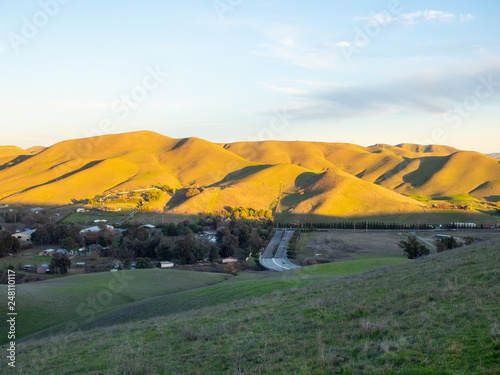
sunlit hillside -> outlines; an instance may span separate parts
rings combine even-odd
[[[239,142],[227,144],[217,144],[197,138],[174,139],[149,131],[135,132],[63,141],[47,148],[36,147],[26,150],[12,146],[0,147],[0,202],[39,205],[62,205],[85,201],[91,198],[167,185],[176,191],[164,195],[154,208],[156,211],[193,214],[223,210],[227,207],[239,206],[298,214],[314,213],[320,215],[351,216],[421,212],[435,199],[450,200],[462,195],[474,200],[475,208],[482,206],[486,209],[500,198],[500,162],[495,158],[474,152],[460,151],[447,146],[404,144],[393,146],[382,144],[365,147],[352,144],[296,141]],[[413,200],[417,196],[425,196],[428,202]]]

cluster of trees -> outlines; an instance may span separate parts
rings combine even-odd
[[[50,270],[54,273],[59,274],[63,274],[67,273],[71,265],[71,261],[68,256],[63,254],[55,253],[52,257],[50,265]]]
[[[433,204],[431,208],[446,210],[459,210],[457,209],[466,210],[472,210],[473,208],[472,206],[468,205],[459,205],[453,204],[446,202],[440,202],[436,204]]]
[[[213,212],[210,216],[215,217],[228,217],[237,219],[242,218],[240,219],[255,218],[261,218],[270,219],[272,216],[272,211],[270,210],[258,209],[250,207],[226,207],[225,210]]]
[[[12,211],[8,210],[3,211],[0,215],[3,216],[6,223],[22,223],[29,227],[33,226],[37,224],[49,223],[52,219],[50,210],[43,210],[39,213],[35,213],[29,209],[24,207],[19,207],[15,208],[12,208]]]
[[[172,187],[168,185],[163,184],[165,185],[160,185],[154,186],[158,189],[171,194],[175,193],[175,188]]]
[[[463,238],[463,242],[459,242],[452,236],[449,237],[441,238],[435,241],[434,243],[436,247],[437,252],[441,252],[454,249],[460,247],[464,245],[468,245],[472,244],[475,240],[473,236],[467,236]]]
[[[143,198],[149,202],[155,202],[159,200],[160,200],[164,193],[160,190],[149,190],[143,193]]]
[[[12,236],[10,232],[4,230],[0,230],[0,257],[2,257],[10,253],[14,253],[20,250],[21,246],[18,238]]]
[[[398,244],[399,248],[400,246],[409,259],[415,259],[429,254],[430,252],[428,248],[417,239],[415,235],[410,235],[407,240],[401,240]]]
[[[71,239],[78,243],[80,238],[80,234],[81,226],[77,225],[63,225],[59,224],[46,223],[37,226],[36,230],[31,236],[31,241],[37,245],[41,245],[60,244],[62,240]]]
[[[294,232],[294,234],[290,240],[288,244],[287,250],[287,254],[288,258],[293,259],[295,259],[297,255],[297,251],[296,249],[298,240],[300,236],[300,231],[298,230]]]
[[[189,198],[197,195],[201,193],[202,190],[201,190],[197,188],[190,188],[186,193],[186,198]]]
[[[227,226],[223,226],[222,222],[209,219],[209,221],[200,220],[196,223],[183,222],[177,224],[171,223],[162,227],[160,232],[151,233],[143,228],[131,227],[123,234],[116,252],[118,257],[127,268],[135,260],[139,258],[148,258],[157,261],[170,261],[175,260],[183,264],[193,264],[198,261],[207,260],[214,262],[220,259],[220,257],[235,256],[243,258],[252,253],[256,253],[263,248],[270,237],[272,230],[272,224],[268,222],[262,223],[256,222],[231,220]],[[205,238],[198,238],[194,235],[201,231],[206,223],[216,230],[216,243],[212,242]]]

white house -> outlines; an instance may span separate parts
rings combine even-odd
[[[85,212],[85,209],[83,208],[78,208],[77,207],[76,212],[81,213],[81,212]]]
[[[99,226],[95,226],[87,228],[81,230],[80,233],[93,232],[97,232],[101,231],[101,227],[100,229]],[[113,226],[107,225],[106,224],[106,229],[109,230],[113,230],[114,228]]]
[[[31,240],[31,235],[37,230],[35,229],[33,230],[27,230],[23,232],[19,232],[12,235],[13,236],[17,238],[21,241],[26,242],[30,242]]]
[[[233,257],[225,257],[227,258],[222,258],[220,261],[220,262],[226,264],[224,263],[228,263],[237,262],[237,258]]]
[[[174,266],[174,263],[169,261],[161,261],[160,264],[160,268],[169,268]]]

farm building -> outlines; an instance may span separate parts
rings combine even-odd
[[[46,249],[48,250],[44,250],[39,253],[39,256],[52,256],[55,251],[54,249]]]
[[[452,227],[461,228],[476,228],[477,226],[477,224],[475,223],[469,223],[459,222],[455,222],[450,224]]]
[[[58,253],[65,255],[68,255],[68,250],[64,249],[58,249],[57,252]]]
[[[30,242],[32,234],[37,230],[35,229],[31,230],[27,230],[23,232],[18,232],[14,234],[12,235],[17,238],[22,242]]]
[[[100,226],[95,226],[87,228],[81,230],[80,233],[93,232],[100,232],[101,230],[102,229],[98,227]],[[113,226],[107,225],[106,224],[106,229],[109,230],[113,230],[114,228]]]
[[[223,258],[219,261],[224,264],[227,263],[237,262],[237,258],[231,257],[225,257],[227,258]]]
[[[42,207],[38,207],[34,208],[31,208],[31,211],[36,214],[37,213],[41,212],[43,209]]]
[[[160,268],[169,268],[174,266],[174,263],[169,261],[161,261],[160,264]]]
[[[155,227],[157,226],[150,224],[147,224],[140,226],[140,228],[151,229],[157,228]]]
[[[79,213],[85,212],[85,209],[83,208],[78,208],[77,207],[76,212]]]

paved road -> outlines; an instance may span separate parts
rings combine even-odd
[[[261,265],[268,269],[278,271],[282,271],[300,267],[290,262],[286,256],[286,249],[290,240],[293,236],[295,229],[284,229],[278,228],[275,234],[264,252],[261,256],[259,260]],[[273,256],[274,249],[278,246],[275,256]]]

